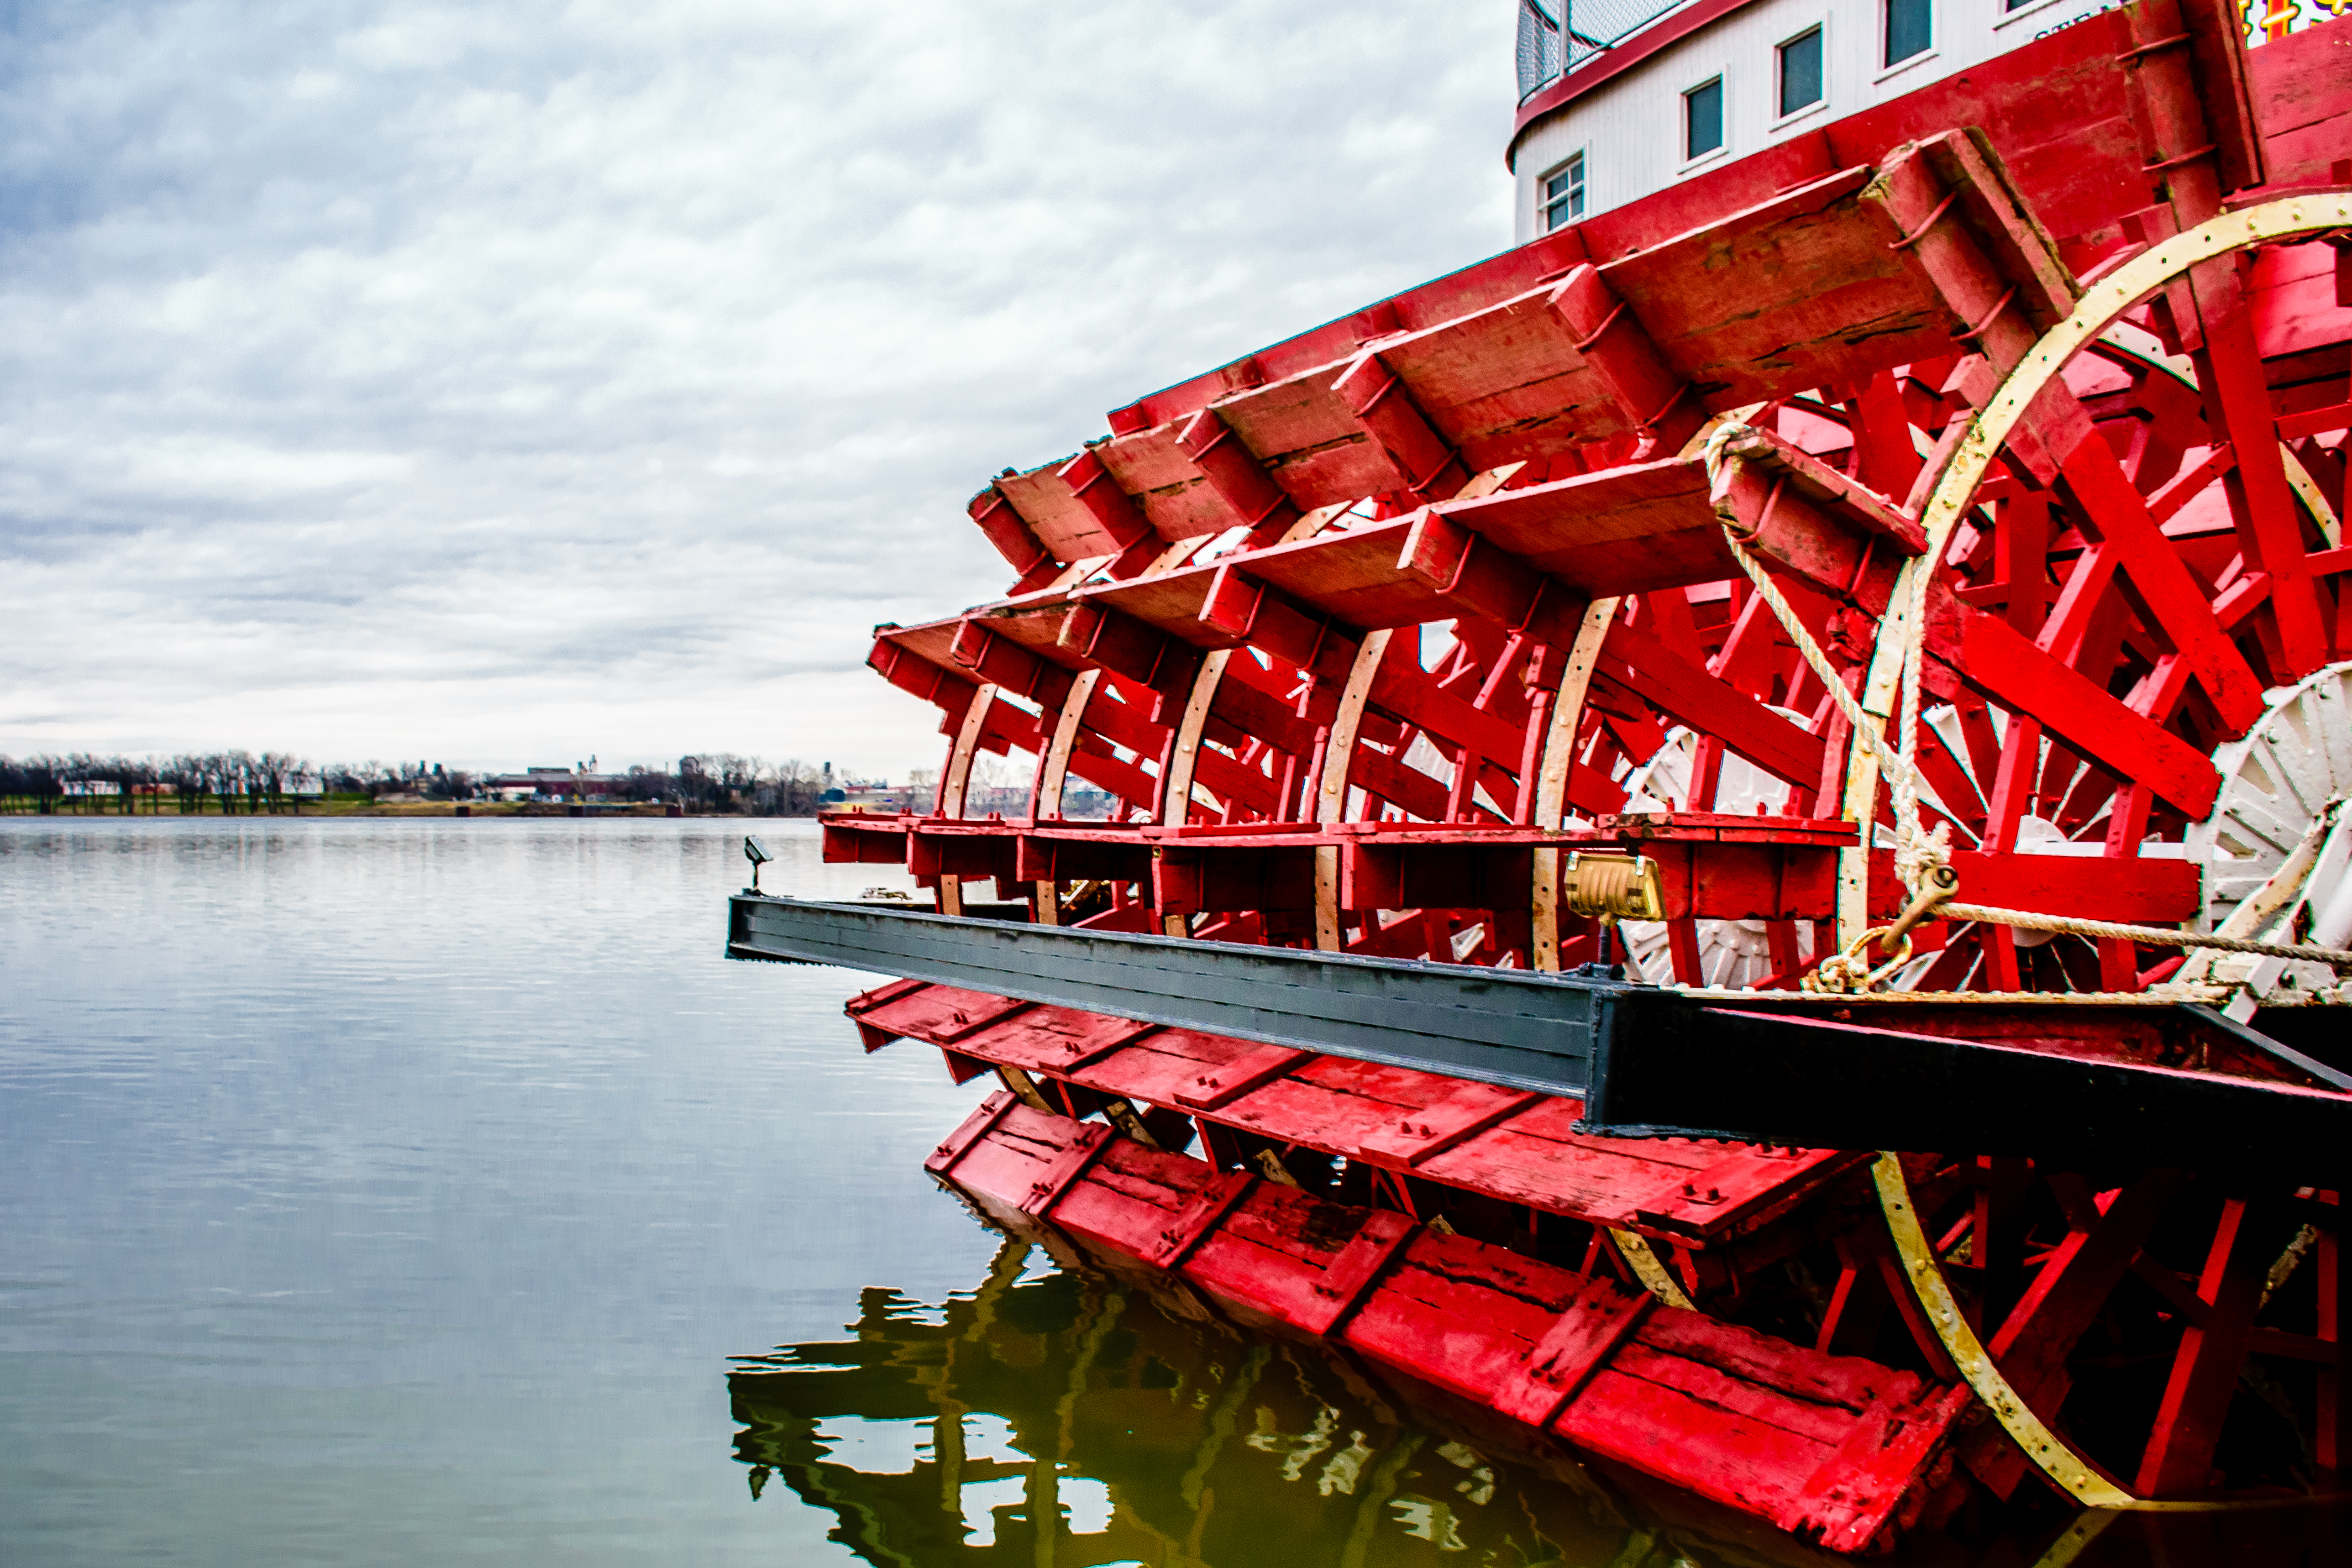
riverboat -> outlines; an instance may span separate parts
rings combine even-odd
[[[733,899],[728,951],[898,976],[846,1004],[866,1049],[919,1040],[990,1092],[929,1166],[1009,1229],[1160,1281],[1253,1333],[1314,1336],[1538,1442],[1559,1442],[1837,1552],[1877,1552],[1973,1504],[2176,1510],[2334,1496],[2346,1469],[2342,1198],[2351,1151],[2352,547],[2342,536],[2352,403],[2352,22],[2285,0],[2253,18],[2213,0],[1702,0],[1607,8],[1522,0],[1513,249],[1131,402],[1074,455],[989,480],[969,509],[1011,574],[1003,599],[875,638],[874,671],[940,714],[948,748],[932,811],[827,817],[827,860],[906,867],[928,905]],[[976,758],[1036,758],[1025,814],[965,812]],[[1074,781],[1113,797],[1108,820],[1064,816]]]

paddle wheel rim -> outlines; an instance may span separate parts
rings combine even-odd
[[[2191,265],[2292,236],[2319,238],[2352,222],[2352,198],[2332,191],[2318,197],[2284,197],[2221,214],[2143,251],[2094,284],[2074,313],[2044,333],[2006,379],[2000,392],[1976,413],[1921,509],[1920,520],[1932,546],[1948,543],[1952,531],[1970,508],[1970,499],[2032,401],[2079,352]],[[1881,634],[1906,635],[1908,628],[1889,615]]]
[[[2185,1461],[2156,1454],[2179,1425],[2195,1420],[2179,1406],[2195,1393],[2194,1347],[2186,1343],[2176,1349],[2166,1391],[2142,1455],[2143,1475],[2127,1486],[2059,1427],[2056,1411],[2017,1388],[1986,1341],[1999,1338],[1972,1322],[1942,1258],[1948,1248],[1931,1239],[1902,1155],[1884,1151],[1872,1165],[1872,1182],[1897,1265],[1919,1308],[1913,1328],[1926,1328],[2030,1468],[2075,1503],[2093,1509],[2196,1511],[2326,1500],[2347,1496],[2339,1467],[2342,1410],[2329,1401],[2330,1364],[2322,1363],[2313,1419],[2318,1424],[2317,1472],[2306,1491],[2237,1497],[2185,1497],[2165,1493],[2208,1491],[2207,1467],[2222,1437],[2220,1422]],[[2183,1337],[2235,1333],[2243,1342],[2254,1316],[2268,1309],[2284,1265],[2289,1278],[2313,1247],[2310,1226],[2271,1269],[2271,1279],[2240,1322],[2223,1322],[2224,1312],[2183,1322]],[[2316,1265],[2332,1277],[2319,1282],[2318,1333],[2304,1354],[2326,1341],[2341,1354],[2334,1306],[2340,1233],[2328,1233]],[[2158,1268],[2137,1245],[2128,1244],[2127,1263],[2101,1298],[2111,1311],[2114,1292],[2144,1266]],[[2184,1464],[2199,1479],[2150,1485],[2148,1470],[2179,1474]],[[2183,1181],[2169,1186],[2157,1204],[2159,1211],[2190,1194],[2192,1185]],[[2044,1259],[2042,1268],[2063,1270],[2074,1256],[2059,1247]],[[2246,1205],[2224,1199],[2222,1226],[2242,1219]],[[2092,1225],[2105,1223],[2123,1188],[2100,1196],[2107,1204]],[[2234,1243],[2228,1234],[2216,1234],[2215,1251],[2226,1256]],[[2208,1266],[2203,1296],[2223,1296]],[[2037,1278],[2021,1294],[2028,1301],[2042,1284]],[[2145,1173],[2138,1183],[2163,1182],[2165,1173]],[[2225,1406],[2236,1376],[2221,1385]],[[2247,1254],[2228,1266],[2243,1274]],[[2331,1227],[2339,1208],[2325,1204]]]

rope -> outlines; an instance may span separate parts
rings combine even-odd
[[[2153,986],[2143,991],[2015,992],[1986,991],[1943,992],[1881,991],[1849,993],[1851,1001],[1871,1004],[1911,1004],[2003,1006],[2067,1004],[2168,1006],[2181,1002],[2217,1004],[2227,1000],[2232,988],[2221,985],[2175,986],[2168,983]],[[1748,1003],[1793,997],[1794,993],[1683,986],[1666,988],[1698,1001],[1734,1001]]]
[[[1948,863],[1949,827],[1939,823],[1932,833],[1924,829],[1918,811],[1919,775],[1910,758],[1916,750],[1917,657],[1919,616],[1916,615],[1905,668],[1905,746],[1891,746],[1772,580],[1747,549],[1731,521],[1720,519],[1730,553],[1786,631],[1807,664],[1822,681],[1853,732],[1871,749],[1889,784],[1896,813],[1896,873],[1906,889],[1917,894],[1936,867]],[[1712,489],[1718,478],[1725,448],[1735,439],[1758,433],[1736,420],[1718,427],[1710,436],[1702,454]]]
[[[2215,949],[2230,952],[2323,963],[2340,967],[2352,967],[2352,951],[2312,945],[2274,943],[2197,933],[2014,911],[1946,900],[1935,911],[1939,918],[1997,924],[2086,937]]]
[[[1804,982],[1808,989],[1850,992],[1868,991],[1901,967],[1902,959],[1875,965],[1862,953],[1869,939],[1885,935],[1884,953],[1900,937],[1908,956],[1907,927],[1921,918],[1944,918],[2101,939],[2202,948],[2325,963],[2339,968],[2352,967],[2352,951],[2307,945],[2272,943],[2163,928],[2126,925],[1955,902],[1958,880],[1948,871],[1951,844],[1948,823],[1927,831],[1919,811],[1920,777],[1916,767],[1927,594],[1934,562],[1910,574],[1911,596],[1900,687],[1899,741],[1891,745],[1746,544],[1733,520],[1718,514],[1727,549],[1861,740],[1874,755],[1888,784],[1895,816],[1895,872],[1913,901],[1899,925],[1865,931],[1845,952],[1830,955]],[[1734,441],[1761,434],[1734,419],[1711,432],[1702,454],[1711,492],[1717,490],[1726,451]],[[2066,993],[2083,999],[2104,999],[2113,993]]]

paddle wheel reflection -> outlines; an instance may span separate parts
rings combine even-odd
[[[778,1484],[837,1521],[831,1534],[864,1561],[908,1568],[1008,1563],[1070,1568],[1253,1568],[1261,1564],[1584,1564],[1642,1568],[1836,1562],[1741,1515],[1496,1427],[1422,1387],[1392,1385],[1327,1346],[1234,1333],[1165,1276],[1115,1276],[1059,1256],[1061,1246],[1009,1236],[979,1288],[931,1306],[884,1287],[866,1290],[845,1337],[736,1358],[730,1378],[736,1453],[756,1500]],[[2326,1509],[2200,1518],[2089,1516],[2071,1521],[2046,1509],[1999,1521],[1987,1517],[1973,1549],[1937,1542],[1938,1562],[2107,1564],[2343,1562],[2349,1520]]]

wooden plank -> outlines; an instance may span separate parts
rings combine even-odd
[[[1088,1123],[1080,1124],[1063,1149],[1019,1197],[1016,1205],[1025,1213],[1041,1217],[1048,1215],[1066,1189],[1078,1179],[1118,1135],[1114,1129],[1106,1124]]]
[[[844,1004],[844,1011],[854,1018],[859,1017],[886,1003],[894,1001],[928,988],[931,983],[915,979],[898,979],[856,996]]]
[[[1606,1278],[1589,1279],[1549,1332],[1528,1350],[1520,1366],[1495,1390],[1491,1402],[1499,1413],[1536,1427],[1547,1426],[1640,1322],[1656,1299],[1646,1292],[1629,1292]]]
[[[1441,503],[1432,511],[1509,552],[1586,600],[1717,580],[1737,572],[1709,499],[1704,466],[1676,458],[1610,468],[1463,501]]]
[[[992,1092],[925,1159],[924,1169],[936,1176],[950,1176],[963,1155],[988,1134],[1019,1102],[1010,1091],[1001,1090]]]
[[[1387,1169],[1408,1170],[1517,1114],[1544,1096],[1485,1084],[1465,1082],[1439,1101],[1391,1121],[1378,1133],[1356,1145],[1355,1157]]]
[[[1172,1269],[1181,1264],[1210,1233],[1250,1194],[1259,1178],[1245,1171],[1223,1172],[1199,1188],[1173,1218],[1145,1256],[1145,1260],[1159,1268]]]
[[[1379,1100],[1295,1078],[1278,1078],[1215,1112],[1215,1120],[1287,1144],[1345,1156],[1361,1141],[1393,1124],[1399,1109]]]
[[[1507,299],[1381,345],[1381,360],[1405,378],[1431,422],[1472,467],[1482,469],[1568,450],[1579,443],[1619,434],[1629,427],[1607,385],[1575,347],[1579,334],[1549,307],[1554,286],[1545,283]]]
[[[1866,1407],[1832,1456],[1805,1482],[1790,1510],[1787,1527],[1832,1551],[1853,1552],[1868,1550],[1886,1523],[1889,1497],[1901,1497],[1924,1471],[1933,1453],[1949,1438],[1972,1403],[1968,1388],[1927,1386],[1920,1389],[1890,1388]]]
[[[1719,1322],[1695,1312],[1674,1312],[1655,1313],[1643,1325],[1639,1335],[1650,1352],[1704,1363],[1741,1382],[1769,1385],[1792,1400],[1817,1406],[1833,1406],[1859,1413],[1891,1385],[1915,1377],[1857,1356],[1823,1356],[1789,1360],[1785,1343],[1751,1329]]]
[[[1528,1352],[1540,1341],[1583,1284],[1583,1279],[1475,1241],[1423,1231],[1415,1237],[1370,1302],[1345,1325],[1341,1337],[1351,1351],[1394,1367],[1473,1403],[1484,1404],[1522,1370]]]
[[[1374,1209],[1364,1214],[1362,1223],[1326,1267],[1324,1278],[1312,1286],[1314,1308],[1297,1321],[1297,1326],[1318,1335],[1328,1335],[1352,1312],[1359,1309],[1379,1279],[1420,1228],[1404,1216]]]
[[[2224,632],[2204,592],[2162,533],[2103,435],[2094,432],[2062,461],[2062,479],[2091,526],[2119,552],[2116,563],[2136,586],[2162,633],[2188,660],[2230,730],[2243,731],[2264,711],[2262,682]]]
[[[966,1053],[983,1057],[991,1061],[1063,1075],[1122,1051],[1156,1030],[1157,1026],[1058,1006],[1038,1005],[1022,1013],[995,1020],[980,1030],[965,1033],[954,1041]]]
[[[1191,1111],[1213,1111],[1290,1071],[1315,1056],[1315,1052],[1272,1045],[1253,1047],[1226,1064],[1196,1075],[1193,1084],[1176,1090],[1174,1102]]]
[[[1635,1217],[1646,1225],[1677,1236],[1706,1238],[1727,1231],[1762,1211],[1843,1172],[1866,1165],[1872,1156],[1865,1151],[1801,1150],[1759,1145],[1732,1145],[1722,1159],[1674,1182],[1635,1207]]]
[[[1659,637],[1621,622],[1612,626],[1600,664],[1601,670],[1664,712],[1702,733],[1717,737],[1735,752],[1802,789],[1819,782],[1822,765],[1822,741],[1744,693],[1714,677],[1701,664],[1672,650]]]
[[[2287,484],[2268,391],[2235,257],[2222,257],[2193,268],[2190,275],[2205,340],[2195,359],[2212,427],[2227,434],[2238,461],[2222,481],[2247,562],[2270,575],[2272,616],[2287,668],[2279,672],[2284,678],[2300,678],[2327,661],[2327,638],[2315,586],[2304,563],[2301,509]]]
[[[1600,274],[1638,315],[1675,375],[1698,385],[1708,409],[1722,409],[1819,386],[1851,384],[1882,366],[1941,351],[1946,329],[1933,299],[1924,294],[1861,203],[1871,172],[1853,168],[1708,222],[1679,237],[1604,264]]]
[[[1794,1397],[1781,1388],[1741,1375],[1708,1361],[1659,1350],[1643,1338],[1657,1315],[1653,1313],[1612,1359],[1610,1371],[1670,1389],[1703,1404],[1760,1422],[1821,1445],[1825,1453],[1832,1453],[1853,1425],[1852,1410]],[[1765,1340],[1775,1364],[1791,1348],[1783,1342]],[[1803,1483],[1802,1476],[1785,1478],[1791,1490]]]
[[[1691,383],[1673,369],[1635,311],[1589,263],[1573,269],[1553,292],[1550,305],[1577,335],[1576,347],[1599,372],[1629,425],[1652,432],[1665,450],[1678,449],[1703,427],[1706,413]]]
[[[951,1045],[1034,1005],[998,996],[933,984],[866,1009],[856,1019],[861,1028],[894,1038],[918,1038],[938,1045]]]
[[[1831,1446],[1766,1421],[1717,1406],[1683,1389],[1656,1383],[1612,1364],[1600,1369],[1554,1421],[1552,1429],[1572,1443],[1653,1473],[1667,1475],[1693,1492],[1748,1513],[1776,1520],[1797,1505],[1806,1481],[1834,1451]]]
[[[1078,1239],[1139,1260],[1189,1229],[1199,1214],[1244,1191],[1182,1266],[1181,1276],[1242,1321],[1307,1325],[1328,1320],[1349,1348],[1423,1382],[1512,1414],[1540,1413],[1570,1441],[1790,1529],[1840,1522],[1859,1541],[1871,1541],[1937,1466],[1948,1421],[1905,1448],[1918,1379],[1851,1358],[1831,1357],[1690,1313],[1653,1307],[1616,1287],[1465,1239],[1422,1233],[1402,1217],[1353,1209],[1265,1183],[1234,1184],[1201,1162],[1116,1140],[1056,1207],[1053,1223]],[[984,1145],[995,1154],[969,1161],[960,1180],[985,1209],[1008,1210],[1013,1197],[1082,1139],[1076,1124],[1017,1109]]]
[[[2258,1245],[2246,1202],[2230,1198],[2224,1202],[2195,1292],[2195,1303],[2207,1311],[2202,1322],[2193,1318],[2184,1328],[2136,1482],[2141,1496],[2166,1497],[2206,1489],[2226,1412],[2234,1394],[2272,1251]]]

